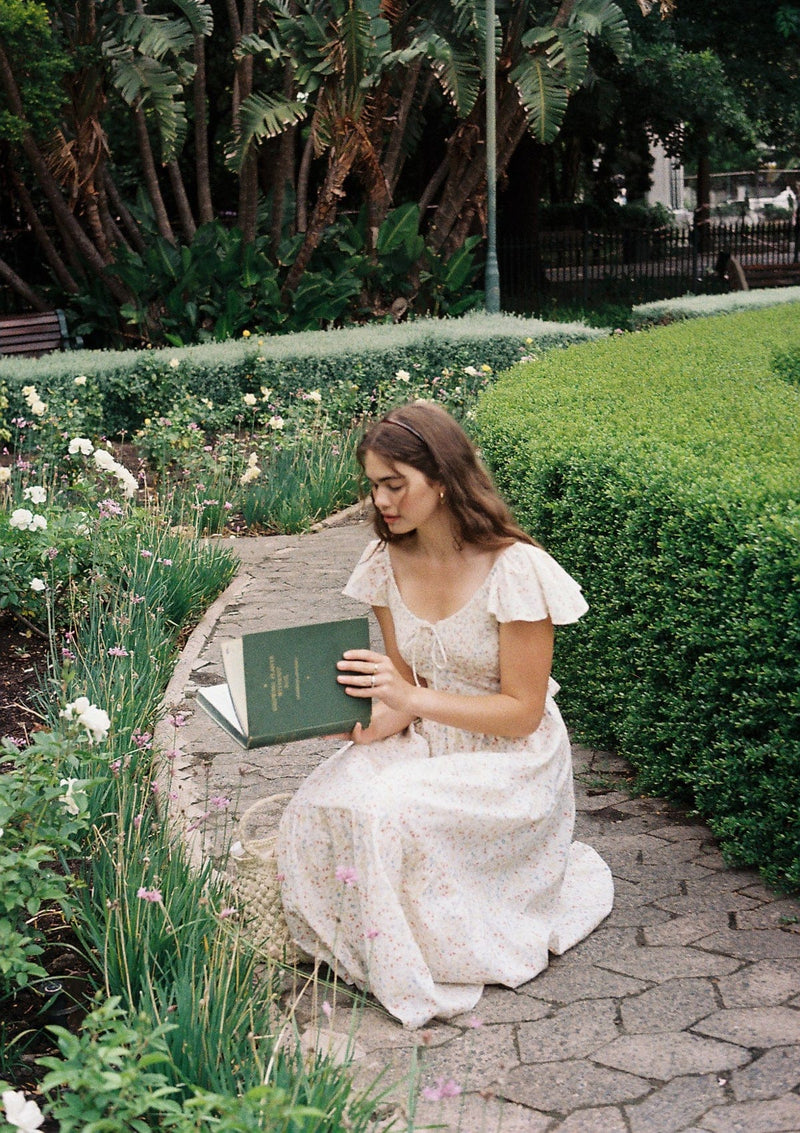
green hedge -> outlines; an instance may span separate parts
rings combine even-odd
[[[669,326],[558,352],[504,375],[479,403],[478,423],[482,448],[504,493],[522,521],[583,584],[592,609],[580,625],[559,632],[556,675],[563,683],[562,706],[579,739],[594,745],[615,748],[630,759],[639,772],[642,789],[686,801],[707,818],[730,862],[759,867],[771,883],[800,887],[800,425],[800,389],[775,363],[800,351],[800,304]]]
[[[762,288],[745,291],[736,291],[719,294],[701,295],[689,294],[671,299],[658,300],[634,306],[631,317],[634,329],[639,329],[653,325],[663,325],[674,321],[749,310],[800,301],[800,286],[779,288]]]
[[[349,382],[358,401],[368,410],[370,390],[400,369],[418,368],[433,376],[443,369],[488,364],[495,371],[507,368],[526,354],[600,337],[608,333],[579,323],[561,324],[520,317],[476,313],[456,319],[426,319],[395,325],[379,325],[260,338],[255,335],[225,342],[175,349],[135,351],[79,351],[47,355],[38,359],[0,358],[0,392],[5,384],[9,398],[8,419],[28,413],[20,393],[23,386],[34,385],[42,398],[74,396],[73,383],[77,375],[86,375],[99,390],[98,414],[109,436],[137,430],[145,418],[164,415],[185,392],[239,412],[242,394],[270,388],[276,400],[299,389],[324,389],[334,383]]]

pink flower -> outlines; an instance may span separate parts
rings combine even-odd
[[[139,829],[141,825],[143,818],[143,814],[139,814],[133,817],[133,825],[135,829]]]
[[[186,715],[183,713],[176,713],[167,717],[167,723],[176,728],[180,728],[186,726]]]
[[[473,1015],[467,1020],[466,1025],[467,1027],[475,1029],[479,1028],[483,1026],[483,1021],[479,1018]]]
[[[163,902],[161,890],[156,889],[148,889],[144,887],[140,887],[137,892],[137,897],[151,903],[161,903]]]
[[[153,552],[149,550],[144,549],[140,551],[140,556],[144,558],[148,558],[153,557]]]
[[[134,605],[140,604],[146,600],[144,595],[134,595],[130,600],[131,604]]]
[[[351,867],[338,867],[335,872],[336,879],[351,887],[356,885],[358,881],[358,875],[356,870]]]
[[[460,1096],[461,1089],[456,1082],[452,1079],[445,1080],[443,1076],[436,1080],[436,1085],[429,1087],[425,1087],[421,1092],[423,1099],[430,1101],[440,1101],[446,1098]]]
[[[129,656],[128,651],[122,646],[117,645],[109,648],[108,652],[109,656],[116,657],[125,657]]]
[[[221,919],[232,917],[236,915],[237,911],[236,907],[224,907],[219,911],[218,916]]]
[[[379,930],[373,928],[367,931],[365,935],[367,940],[373,940],[380,935]]]
[[[321,1009],[323,1013],[326,1017],[330,1019],[332,1015],[332,1008],[330,1003],[326,1000],[321,1004]]]
[[[152,748],[152,735],[149,733],[137,730],[132,734],[131,738],[133,742],[140,750]]]
[[[215,796],[209,799],[209,804],[219,810],[223,810],[231,805],[231,801],[229,798],[222,796]]]

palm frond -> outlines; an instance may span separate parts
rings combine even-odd
[[[210,36],[213,31],[213,15],[211,4],[200,0],[171,0],[181,12],[191,28],[193,36]]]
[[[569,94],[568,89],[547,64],[547,60],[540,55],[525,55],[511,72],[509,78],[517,87],[530,129],[534,137],[545,145],[554,140],[563,121],[567,106]]]
[[[631,47],[631,38],[629,25],[621,8],[612,0],[579,0],[572,17],[572,25],[580,28],[586,35],[601,39],[620,60],[629,57]]]
[[[442,36],[431,34],[425,44],[427,58],[444,91],[460,116],[466,116],[475,104],[480,88],[480,70],[472,56],[456,48]]]
[[[235,150],[229,157],[230,163],[234,169],[239,170],[252,147],[263,139],[275,137],[307,117],[308,109],[305,102],[285,98],[281,96],[253,93],[242,102],[239,113],[239,135]]]

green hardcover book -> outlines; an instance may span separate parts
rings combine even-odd
[[[370,649],[368,618],[362,617],[253,633],[222,641],[221,648],[226,683],[199,689],[196,700],[209,715],[247,749],[321,735],[350,732],[356,723],[368,724],[371,713],[371,700],[349,697],[337,680],[336,664],[346,649]]]

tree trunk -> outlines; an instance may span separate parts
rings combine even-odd
[[[50,309],[50,305],[33,291],[33,289],[0,257],[0,278],[30,306],[36,311],[43,312]]]
[[[52,241],[36,210],[27,188],[16,173],[12,171],[11,178],[15,194],[21,204],[39,246],[59,283],[66,292],[77,294],[80,290],[78,285]]]
[[[210,162],[209,158],[206,65],[205,41],[203,36],[196,36],[194,42],[194,60],[196,68],[193,87],[195,155],[197,186],[197,204],[200,224],[210,223],[214,218],[214,214],[210,183]]]
[[[258,185],[258,168],[256,154],[250,153],[245,159],[239,174],[239,192],[238,225],[242,232],[244,244],[251,244],[255,240],[257,219]],[[250,54],[236,61],[236,70],[234,121],[234,134],[239,135],[239,107],[252,91],[253,81],[253,59]],[[241,36],[252,35],[254,28],[254,0],[243,0],[241,22]]]
[[[298,174],[296,201],[296,227],[298,232],[306,232],[308,227],[308,191],[311,163],[313,155],[313,142],[310,136],[306,142],[303,153]]]
[[[87,264],[106,284],[111,294],[120,302],[127,302],[132,297],[121,282],[106,272],[107,265],[66,204],[59,185],[49,170],[30,129],[25,127],[21,143],[22,147],[40,186],[45,194],[60,226],[84,258]],[[25,122],[25,115],[19,90],[16,84],[8,58],[0,46],[0,82],[5,90],[11,112]]]
[[[153,208],[157,226],[160,235],[174,246],[176,242],[161,191],[144,112],[139,104],[134,110],[134,121],[139,148],[140,158],[142,162],[144,182]]]
[[[180,167],[176,159],[172,159],[167,165],[168,172],[175,202],[181,226],[186,243],[191,244],[196,231],[196,225],[186,191]]]
[[[144,252],[145,244],[138,225],[122,199],[110,172],[105,168],[104,173],[104,187],[113,208],[118,215],[125,234],[132,247],[140,254]]]
[[[272,187],[272,209],[270,221],[270,248],[273,256],[277,255],[278,249],[283,238],[284,218],[286,203],[287,187],[291,184],[294,172],[294,161],[296,137],[297,133],[296,127],[291,127],[282,134],[278,140],[278,155]]]
[[[334,221],[338,208],[338,203],[343,194],[343,186],[359,151],[358,140],[351,136],[338,146],[332,147],[325,181],[321,189],[306,233],[304,242],[288,274],[282,290],[282,296],[286,301],[290,298],[297,286],[314,251],[320,242],[323,232]]]
[[[711,169],[710,165],[708,128],[703,124],[698,128],[697,143],[697,201],[694,213],[694,221],[698,250],[702,252],[707,250],[709,243]]]

